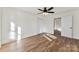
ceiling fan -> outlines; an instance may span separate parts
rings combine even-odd
[[[42,12],[37,14],[44,14],[45,15],[49,13],[56,13],[50,10],[54,9],[54,7],[50,7],[50,8],[45,7],[42,9],[37,9]]]

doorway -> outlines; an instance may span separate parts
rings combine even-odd
[[[57,17],[59,18],[54,18],[54,35],[59,36],[61,36],[61,17]]]

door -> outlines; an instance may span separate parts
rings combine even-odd
[[[70,37],[71,39],[73,35],[72,34],[72,29],[73,31],[72,24],[72,16],[64,16],[63,18],[62,16],[61,23],[61,28],[62,28],[61,32],[61,36]]]

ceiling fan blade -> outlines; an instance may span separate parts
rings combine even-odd
[[[42,9],[38,9],[38,10],[43,11]]]
[[[54,12],[46,12],[49,13],[56,13]]]
[[[55,7],[51,7],[47,10],[49,11],[53,9]]]

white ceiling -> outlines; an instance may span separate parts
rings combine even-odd
[[[36,14],[41,12],[37,9],[43,9],[43,7],[17,7],[17,8],[28,12]],[[77,9],[79,7],[53,7],[55,8],[51,11],[54,11],[56,13],[64,12],[70,10]]]

